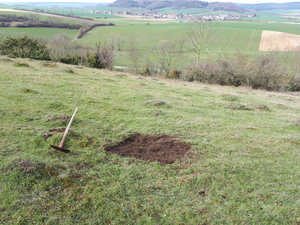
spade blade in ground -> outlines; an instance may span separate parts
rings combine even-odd
[[[50,145],[53,149],[67,153],[71,152],[70,151],[70,150],[58,147],[59,146]]]

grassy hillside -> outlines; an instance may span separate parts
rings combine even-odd
[[[167,80],[153,77],[140,77],[122,73],[60,64],[49,66],[44,62],[22,59],[10,59],[1,55],[0,101],[0,224],[99,224],[104,223],[125,224],[295,224],[300,221],[299,211],[300,203],[299,187],[300,183],[299,148],[300,143],[299,130],[300,97],[298,93],[279,93],[254,90],[245,87],[237,88]],[[104,146],[110,143],[115,143],[136,132],[144,134],[165,134],[174,136],[179,140],[191,144],[192,148],[183,159],[172,164],[167,165],[109,154],[104,151]],[[79,108],[64,147],[72,150],[68,155],[49,148],[49,144],[59,145],[62,135],[60,129],[67,126],[68,121],[61,114],[71,116],[77,105]],[[17,62],[27,62],[30,67],[14,67]],[[159,99],[163,104],[150,104]]]
[[[56,15],[48,14],[42,14],[34,12],[28,11],[2,11],[0,7],[0,9],[0,14],[3,14],[7,15],[7,14],[11,15],[24,16],[28,17],[31,14],[35,14],[39,15],[39,19],[44,21],[46,20],[50,20],[54,18],[58,19],[60,23],[61,22],[64,23],[77,24],[82,25],[86,24],[90,24],[89,21],[85,21],[88,23],[86,23],[83,21],[77,21],[72,18],[65,17],[63,18]]]

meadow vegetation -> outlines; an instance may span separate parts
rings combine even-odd
[[[299,148],[299,95],[295,93],[285,93],[256,90],[245,87],[240,88],[133,75],[130,74],[57,63],[53,66],[45,61],[40,61],[0,56],[1,71],[0,82],[0,156],[0,224],[80,224],[113,223],[188,224],[240,224],[244,223],[263,224],[295,224],[299,222]],[[107,144],[113,144],[137,132],[143,134],[167,134],[191,145],[192,149],[180,160],[168,165],[109,154],[104,149]],[[64,146],[72,151],[68,154],[56,151],[49,147],[50,143],[58,146],[69,117],[78,105],[79,109]],[[30,67],[14,67],[18,63],[25,63]],[[162,102],[165,104],[151,104],[147,102]]]
[[[74,38],[78,31],[66,30],[70,35],[43,28],[26,28],[27,32],[34,34],[44,32],[48,38],[39,38],[17,34],[18,30],[10,29],[11,33],[2,33],[0,37],[0,193],[0,224],[296,224],[300,223],[299,165],[300,127],[300,86],[299,67],[300,53],[294,52],[258,53],[261,30],[274,30],[300,34],[297,26],[278,23],[252,22],[223,22],[215,24],[216,28],[208,41],[202,46],[200,57],[186,46],[187,24],[177,22],[169,24],[153,24],[149,21],[136,22],[142,25],[127,25],[134,22],[130,20],[123,25],[112,27],[100,27],[83,34],[81,39]],[[181,159],[169,164],[148,161],[112,154],[106,150],[129,137],[141,135],[168,135],[192,147]],[[75,107],[79,108],[64,147],[72,151],[67,154],[51,149],[50,144],[58,146]],[[84,15],[88,13],[74,10],[74,15]],[[115,65],[122,65],[126,67],[113,70]],[[112,15],[111,20],[120,18]]]

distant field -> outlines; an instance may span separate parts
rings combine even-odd
[[[106,42],[110,40],[111,35],[120,35],[125,39],[124,48],[129,49],[129,40],[133,38],[137,41],[136,42],[141,50],[148,50],[155,49],[159,41],[164,40],[175,42],[184,37],[187,29],[190,24],[185,23],[167,24],[161,24],[159,25],[150,23],[150,25],[133,25],[109,27],[100,27],[91,31],[77,42],[86,44],[93,45],[98,41]],[[296,34],[300,34],[300,30],[297,30],[297,26],[274,23],[258,23],[236,22],[220,22],[215,25],[216,32],[216,36],[208,47],[208,49],[215,50],[235,51],[236,50],[258,51],[261,34],[262,30],[269,30],[278,31]]]
[[[290,10],[282,9],[275,9],[271,10],[267,10],[259,11],[261,13],[277,14],[285,14],[296,13],[300,13],[300,9],[288,9]]]
[[[78,34],[78,30],[63,29],[57,28],[0,28],[0,32],[3,34],[9,35],[10,34],[19,34],[17,33],[23,34],[27,34],[31,36],[43,36],[49,38],[51,38],[53,35],[61,33],[66,33],[74,37],[74,36]]]
[[[130,42],[134,39],[137,47],[142,51],[155,50],[158,43],[162,40],[167,40],[171,42],[176,43],[186,35],[186,31],[191,24],[184,21],[181,24],[179,20],[158,19],[127,15],[94,14],[89,12],[91,10],[127,10],[123,8],[112,8],[106,7],[82,8],[41,8],[44,12],[48,12],[92,18],[96,21],[117,24],[113,27],[98,27],[89,32],[81,39],[76,41],[79,43],[94,46],[100,40],[102,43],[111,41],[111,36],[121,35],[124,41],[122,49],[127,51],[130,47]],[[264,30],[283,32],[300,35],[300,30],[298,24],[288,24],[292,22],[289,18],[283,17],[279,15],[273,15],[262,12],[257,12],[258,17],[250,18],[242,18],[246,21],[240,22],[226,22],[224,21],[215,23],[216,33],[212,35],[210,45],[206,46],[201,57],[217,57],[224,52],[232,54],[238,50],[246,52],[254,56],[259,52],[261,33]],[[50,37],[57,33],[67,33],[73,36],[77,34],[78,30],[56,29],[34,28],[24,29],[16,28],[10,29],[4,28],[0,28],[0,32],[16,33],[21,32],[25,32],[31,35],[43,35]],[[159,13],[186,13],[211,14],[230,13],[222,11],[212,11],[201,9],[190,9],[174,10],[170,8],[166,8],[162,10],[158,10]],[[194,55],[185,48],[181,54],[189,56]],[[132,11],[142,11],[147,12],[147,10],[137,8],[133,8]],[[19,15],[27,14],[20,12],[2,12],[5,13],[13,13]],[[33,11],[34,7],[19,6],[19,8],[26,8]],[[67,22],[72,22],[72,18],[63,20]],[[47,19],[47,16],[41,16],[42,19]]]

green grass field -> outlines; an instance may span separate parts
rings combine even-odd
[[[91,31],[78,41],[80,43],[94,45],[97,41],[108,42],[111,36],[121,35],[125,41],[124,46],[125,50],[129,48],[129,41],[133,36],[136,40],[136,42],[141,50],[151,50],[155,49],[159,41],[164,40],[175,42],[186,35],[186,31],[191,24],[185,23],[161,24],[151,24],[149,25],[133,25],[109,27],[99,27]],[[215,32],[216,36],[207,48],[214,51],[220,49],[223,51],[234,51],[238,50],[245,51],[258,51],[260,37],[262,30],[268,30],[279,31],[296,34],[300,34],[300,30],[297,30],[298,26],[290,24],[270,23],[242,22],[219,22],[215,24]]]
[[[0,99],[0,224],[296,224],[300,222],[299,207],[300,164],[299,151],[300,142],[299,129],[300,98],[298,94],[270,92],[250,89],[245,87],[239,88],[167,80],[156,77],[140,77],[129,74],[67,65],[58,63],[53,67],[45,67],[43,62],[24,59],[10,59],[1,55]],[[108,154],[103,149],[109,139],[113,144],[136,132],[144,134],[167,134],[192,145],[192,150],[181,160],[169,165],[161,165],[156,162],[145,161]],[[52,129],[67,126],[68,121],[46,121],[52,116],[71,115],[76,107],[79,108],[64,147],[72,150],[68,155],[49,148],[50,144],[58,145],[62,137],[62,133],[44,137]],[[165,103],[159,107],[146,103],[150,100],[161,100]],[[22,68],[13,66],[18,62],[28,63],[30,67]],[[73,70],[73,74],[67,72]]]
[[[48,38],[48,39],[52,37],[56,34],[62,33],[66,33],[74,37],[78,34],[78,30],[65,29],[55,28],[0,28],[0,31],[2,35],[11,35],[22,34],[20,35],[26,34],[30,36],[40,36]]]

